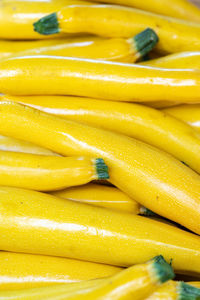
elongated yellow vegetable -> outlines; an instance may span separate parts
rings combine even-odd
[[[65,257],[114,265],[123,266],[129,266],[147,261],[156,254],[160,253],[165,256],[168,262],[173,258],[173,266],[177,272],[192,272],[200,275],[200,241],[198,236],[179,229],[175,227],[140,216],[126,213],[121,213],[105,209],[58,198],[53,196],[33,191],[19,189],[8,187],[0,187],[0,204],[1,208],[0,229],[0,249],[7,251],[41,254]]]
[[[145,65],[147,66],[164,68],[177,69],[196,69],[200,70],[200,52],[183,52],[179,53],[173,54],[170,55],[155,59],[140,63],[142,64],[140,65]]]
[[[174,277],[174,274],[172,269],[165,261],[162,256],[160,256],[145,264],[134,266],[121,272],[117,275],[115,275],[107,279],[90,281],[77,284],[66,285],[60,286],[50,287],[17,291],[13,292],[0,292],[0,299],[14,299],[18,300],[33,299],[41,300],[48,299],[85,299],[90,300],[104,299],[113,300],[111,299],[120,300],[125,299],[129,300],[134,298],[135,300],[140,299],[148,295],[162,283]],[[78,289],[74,289],[76,285]]]
[[[93,126],[117,132],[140,140],[148,144],[152,145],[169,153],[192,168],[200,174],[200,136],[192,127],[161,111],[137,104],[133,104],[116,102],[111,102],[100,100],[74,97],[44,96],[35,97],[33,96],[23,97],[5,96],[1,100],[15,101],[25,105],[29,105],[37,109],[71,120],[87,124]]]
[[[169,281],[159,287],[152,295],[145,299],[148,300],[195,300],[199,299],[200,295],[200,289],[189,284],[182,282]]]
[[[26,56],[17,58],[11,58],[0,62],[0,92],[15,95],[71,95],[98,98],[108,100],[120,101],[137,102],[159,101],[160,99],[169,101],[186,102],[199,102],[200,86],[200,72],[196,71],[175,70],[154,68],[122,63],[63,57],[51,56]]]
[[[24,44],[32,45],[34,47],[35,42],[35,48],[27,50],[23,52],[16,52],[13,54],[4,53],[2,48],[2,56],[12,57],[16,56],[37,55],[51,55],[72,57],[87,58],[106,60],[110,61],[129,62],[134,62],[144,56],[152,50],[155,46],[158,40],[158,38],[154,31],[150,29],[147,29],[142,32],[138,34],[134,37],[129,39],[124,39],[118,38],[108,39],[95,37],[81,38],[73,40],[61,40],[57,45],[55,41],[53,44],[48,43],[52,40],[43,41],[44,45],[40,48],[36,48],[36,44],[43,43],[38,41],[32,42],[22,42],[22,48]],[[5,42],[0,42],[0,46],[6,43],[12,43],[14,42],[3,41]]]
[[[4,59],[8,57],[16,55],[18,52],[22,52],[30,50],[37,52],[37,49],[42,48],[42,49],[52,47],[57,45],[58,46],[69,43],[72,43],[72,38],[63,38],[61,39],[55,39],[41,40],[21,41],[4,40],[0,40],[0,59]],[[85,39],[76,37],[78,38],[74,38],[76,42],[81,42],[85,40]]]
[[[108,179],[109,177],[107,167],[102,159],[91,159],[84,157],[65,157],[47,156],[16,152],[0,151],[0,185],[18,187],[42,191],[49,191],[61,189],[68,187],[84,184],[96,179]]]
[[[152,28],[159,35],[159,42],[157,48],[160,51],[170,53],[185,51],[200,51],[200,24],[185,21],[159,15],[132,8],[112,5],[69,5],[54,13],[44,17],[35,23],[34,26],[35,31],[43,35],[49,35],[61,32],[70,33],[88,33],[106,37],[131,37],[148,27]]]
[[[0,0],[0,38],[3,39],[24,40],[29,39],[27,40],[38,39],[44,39],[44,37],[34,32],[32,24],[38,19],[48,14],[60,9],[65,5],[85,3],[89,4],[90,3],[77,0],[33,0],[35,1],[29,0]]]
[[[0,133],[9,136],[26,140],[55,151],[64,155],[79,155],[100,156],[104,158],[109,167],[110,181],[116,186],[138,202],[149,209],[184,226],[197,233],[200,234],[200,226],[199,222],[200,208],[200,179],[199,175],[171,156],[153,147],[136,140],[104,130],[83,125],[72,121],[62,120],[62,119],[16,103],[6,102],[0,102]]]
[[[64,283],[70,283],[88,280],[92,279],[108,277],[120,271],[120,268],[106,265],[80,261],[71,259],[29,254],[6,252],[0,251],[0,262],[1,266],[0,273],[0,290],[14,290],[37,287],[53,285],[60,285]]]
[[[50,193],[61,198],[75,201],[88,204],[107,208],[136,214],[145,214],[146,212],[144,208],[140,206],[137,202],[130,198],[130,197],[114,187],[105,186],[96,184],[89,184],[81,186],[69,188],[64,190],[54,192]]]
[[[192,126],[199,132],[200,132],[200,104],[193,104],[191,105],[181,105],[169,108],[164,109],[164,112],[182,121],[187,123]]]
[[[59,155],[55,153],[50,150],[43,148],[28,142],[0,135],[0,151],[11,151],[16,152],[29,153],[41,155],[46,155],[51,156],[49,155],[57,156]]]
[[[200,13],[199,8],[198,8],[189,1],[187,0],[161,0],[163,1],[157,0],[147,0],[143,1],[139,0],[89,0],[91,1],[116,4],[120,4],[120,5],[133,7],[152,12],[159,14],[187,20],[194,22],[200,22]]]

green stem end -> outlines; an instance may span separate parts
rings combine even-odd
[[[193,286],[183,282],[181,282],[180,281],[178,290],[179,294],[179,298],[177,299],[182,300],[195,300],[200,299],[200,289],[195,287],[193,287]]]
[[[109,177],[108,166],[107,166],[102,158],[99,158],[95,160],[96,172],[99,180],[103,180],[111,178]]]
[[[163,283],[174,278],[175,276],[174,272],[171,265],[166,262],[162,255],[158,256],[156,256],[153,260],[153,268],[160,283]]]
[[[150,28],[147,28],[147,29],[143,31],[137,35],[133,38],[136,49],[140,55],[140,57],[144,57],[155,47],[159,40],[158,36],[155,31]]]
[[[52,13],[52,14],[46,16],[42,18],[33,24],[34,30],[40,34],[45,35],[50,35],[55,34],[60,32],[59,27],[58,18],[57,20],[57,15],[56,13]]]

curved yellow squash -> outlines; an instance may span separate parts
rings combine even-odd
[[[47,156],[16,152],[0,151],[0,185],[7,186],[11,186],[43,191],[48,191],[62,189],[66,187],[74,186],[84,184],[96,179],[107,179],[108,177],[107,168],[102,159],[92,159],[81,157],[65,157]]]
[[[116,186],[138,202],[155,212],[172,220],[200,234],[200,226],[199,222],[200,210],[200,179],[199,175],[171,156],[153,147],[136,140],[124,136],[100,129],[94,128],[71,121],[64,120],[38,111],[32,108],[26,107],[19,104],[5,101],[0,103],[0,133],[5,135],[30,141],[64,155],[78,155],[101,156],[109,166],[110,181]]]
[[[200,70],[200,52],[191,52],[187,51],[189,52],[184,52],[173,54],[159,58],[140,63],[142,65],[154,67],[166,68],[175,69],[196,69]]]
[[[55,96],[29,96],[25,97],[5,96],[1,100],[15,101],[35,108],[48,113],[53,114],[66,119],[83,123],[93,126],[117,132],[137,139],[154,146],[167,152],[186,164],[199,173],[200,173],[200,136],[193,128],[163,112],[158,110],[137,104],[124,103],[99,100],[87,98]]]
[[[169,281],[159,287],[152,295],[147,298],[144,299],[149,300],[175,300],[188,299],[195,300],[199,299],[200,295],[200,288],[196,287],[191,284],[189,284],[182,282]]]
[[[158,40],[158,38],[154,31],[148,28],[135,36],[129,39],[116,38],[110,39],[94,37],[85,37],[62,39],[35,41],[12,41],[0,40],[0,59],[11,57],[25,56],[30,55],[51,55],[69,57],[88,58],[112,61],[127,62],[133,63],[149,53],[155,46]]]
[[[174,53],[184,51],[200,51],[200,24],[163,16],[132,8],[112,5],[100,5],[70,5],[63,8],[59,11],[56,11],[52,14],[41,19],[34,24],[34,29],[43,36],[47,36],[56,33],[88,33],[106,37],[131,37],[148,27],[154,30],[159,37],[158,49],[163,52],[170,53]]]
[[[89,3],[77,0],[76,1],[72,0],[33,0],[35,1],[29,0],[0,0],[0,39],[26,40],[39,39],[44,39],[45,37],[38,34],[33,30],[33,23],[38,19],[48,14],[60,9],[64,6],[72,4]]]
[[[181,105],[169,108],[164,109],[164,112],[182,121],[187,123],[192,126],[199,132],[200,132],[200,104],[192,104],[190,105]]]
[[[16,152],[29,153],[41,155],[46,155],[51,156],[49,155],[57,156],[59,155],[55,153],[50,150],[43,148],[29,142],[24,141],[13,138],[8,137],[0,135],[0,151],[11,151]]]
[[[86,185],[76,187],[68,188],[64,190],[53,192],[51,194],[61,198],[70,200],[101,207],[112,209],[124,212],[127,212],[135,214],[145,214],[145,208],[141,207],[137,202],[132,199],[127,195],[118,189],[114,187],[110,187],[108,186],[91,183]]]
[[[194,21],[199,23],[200,21],[200,12],[199,8],[192,4],[190,1],[186,0],[161,0],[163,1],[157,0],[147,0],[143,1],[139,0],[89,0],[91,1],[116,4],[133,7],[152,12],[159,14],[187,20],[194,22]]]
[[[7,300],[5,299],[31,300],[35,299],[39,300],[50,299],[77,299],[98,300],[102,299],[115,300],[131,299],[138,300],[148,295],[153,291],[162,283],[174,277],[172,269],[160,255],[151,261],[145,264],[134,266],[122,271],[115,275],[106,279],[96,280],[92,280],[84,282],[58,286],[24,290],[9,292],[0,292],[0,299]]]
[[[115,212],[110,210],[83,204],[59,198],[38,192],[8,187],[0,187],[0,205],[1,209],[0,228],[0,248],[6,251],[41,254],[71,258],[108,264],[122,266],[129,266],[147,261],[158,253],[163,254],[168,262],[173,258],[173,266],[178,273],[191,272],[199,274],[200,266],[200,241],[198,236],[179,229],[175,227],[140,216],[124,213]]]
[[[11,58],[0,62],[0,91],[5,94],[20,95],[69,95],[90,97],[108,100],[134,102],[144,102],[165,100],[169,101],[194,103],[192,102],[199,102],[200,86],[200,72],[196,71],[174,70],[145,67],[134,64],[127,64],[75,58],[54,56],[25,56],[17,58]]]
[[[0,290],[14,290],[37,287],[40,287],[52,285],[60,285],[64,283],[70,283],[88,280],[110,276],[120,271],[120,268],[106,265],[64,258],[18,253],[0,251],[0,262],[1,266],[0,273]]]

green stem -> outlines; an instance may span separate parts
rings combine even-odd
[[[107,166],[102,158],[99,158],[95,160],[95,162],[96,172],[99,180],[102,180],[109,179],[109,177],[108,166]]]
[[[200,299],[200,289],[192,286],[186,283],[182,282],[180,282],[178,288],[179,297],[178,300],[195,300]]]
[[[155,31],[150,28],[147,28],[147,29],[143,31],[134,37],[133,39],[135,46],[136,49],[140,55],[140,57],[144,57],[145,56],[155,47],[159,40],[159,39]]]
[[[35,31],[43,35],[48,35],[55,34],[60,32],[59,27],[58,18],[57,20],[57,15],[56,13],[52,13],[52,14],[46,16],[42,18],[33,24],[34,28],[34,32]]]
[[[175,276],[174,272],[171,265],[166,262],[162,255],[158,256],[157,256],[152,260],[153,262],[153,269],[157,277],[161,284],[169,280],[174,278]]]

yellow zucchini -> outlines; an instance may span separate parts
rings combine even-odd
[[[82,285],[85,280],[108,277],[120,271],[120,268],[106,265],[64,258],[18,253],[0,251],[0,262],[1,266],[0,273],[0,291],[17,290],[54,285],[61,285],[65,283],[69,284],[80,281]],[[78,287],[79,283],[76,284]]]
[[[200,289],[189,284],[182,282],[168,281],[157,289],[152,295],[145,299],[148,300],[195,300],[199,299],[200,295]]]
[[[183,70],[172,70],[146,67],[133,64],[126,64],[115,62],[109,62],[85,59],[55,56],[22,56],[24,57],[9,58],[0,62],[0,91],[5,94],[20,95],[70,95],[96,98],[108,100],[132,102],[144,102],[166,100],[166,101],[185,102],[191,103],[195,102],[199,102],[200,86],[200,72],[191,70],[187,71]]]
[[[24,290],[9,292],[0,292],[0,299],[7,300],[5,299],[28,300],[35,299],[39,300],[50,299],[75,299],[79,300],[84,299],[90,300],[111,299],[119,300],[128,299],[126,300],[132,299],[137,300],[142,299],[156,289],[161,284],[174,277],[174,274],[172,269],[161,256],[157,256],[151,261],[145,264],[134,266],[121,272],[118,274],[103,280],[96,280],[75,284],[51,287]],[[76,285],[78,289],[75,289]]]
[[[4,101],[0,103],[0,133],[9,136],[32,142],[66,156],[75,155],[99,156],[103,158],[108,165],[109,169],[110,181],[116,186],[138,202],[149,209],[184,226],[200,235],[200,225],[199,221],[200,211],[200,178],[198,174],[168,154],[140,141],[120,135],[115,133],[59,118],[22,105],[17,103]]]
[[[7,186],[11,186],[24,188],[43,191],[47,191],[56,190],[68,187],[84,184],[96,179],[105,179],[109,178],[107,167],[102,159],[91,159],[84,157],[64,157],[48,156],[6,151],[0,151],[0,185]]]
[[[120,5],[133,7],[152,12],[159,14],[187,20],[194,22],[194,21],[199,23],[200,21],[200,12],[198,7],[191,3],[191,1],[185,0],[148,0],[143,1],[139,0],[89,0],[91,1],[116,4],[120,4]]]
[[[173,54],[159,58],[143,62],[140,64],[142,65],[154,67],[164,68],[175,69],[196,69],[200,70],[200,52],[196,51],[197,52],[191,52],[187,51],[189,52],[184,52]]]
[[[54,40],[26,42],[20,42],[0,41],[0,47],[3,47],[0,54],[0,58],[21,56],[32,55],[50,55],[71,57],[88,58],[112,61],[127,62],[131,63],[136,61],[151,51],[155,46],[158,40],[158,38],[154,31],[148,28],[135,36],[135,37],[128,39],[116,38],[110,39],[94,37],[83,38],[69,39]],[[15,49],[20,48],[30,47],[26,50],[21,52],[16,52]],[[4,44],[8,48],[13,46],[15,52],[12,54],[13,49],[4,50]],[[42,45],[39,47],[37,46]]]
[[[33,30],[33,24],[37,19],[60,9],[65,5],[85,3],[90,4],[87,2],[76,0],[33,0],[35,1],[29,0],[0,0],[0,39],[25,40],[40,39],[44,39],[45,37],[38,34]]]
[[[194,104],[188,105],[185,104],[169,108],[165,108],[163,111],[172,116],[186,123],[187,123],[193,127],[199,132],[200,132],[200,104]]]
[[[148,107],[137,104],[114,102],[92,99],[75,97],[51,96],[29,96],[25,97],[9,96],[4,96],[1,101],[13,101],[30,106],[45,112],[53,114],[66,119],[113,131],[132,137],[154,146],[171,154],[178,159],[186,164],[199,173],[200,173],[200,135],[191,127],[164,112]]]
[[[148,27],[154,30],[157,34],[159,38],[159,42],[157,48],[160,51],[166,53],[173,53],[185,51],[200,51],[200,24],[159,15],[137,9],[112,5],[100,5],[69,5],[49,15],[42,18],[34,23],[34,30],[44,36],[61,33],[88,33],[106,37],[123,37],[128,38],[133,36]]]
[[[93,184],[95,183],[91,184],[93,183],[85,185],[76,187],[68,188],[64,190],[52,192],[51,194],[61,198],[79,202],[102,207],[135,214],[148,214],[148,212],[135,201],[115,187],[111,187],[103,185]]]
[[[0,187],[0,205],[1,209],[0,228],[0,248],[5,251],[19,252],[26,253],[65,257],[119,266],[131,266],[139,263],[143,263],[150,259],[157,253],[164,255],[167,261],[173,260],[173,266],[177,272],[183,273],[187,272],[196,273],[199,277],[200,271],[200,241],[198,236],[175,227],[140,216],[110,210],[83,204],[59,198],[49,195],[33,191],[7,187]]]
[[[13,138],[8,137],[0,135],[0,151],[11,151],[16,152],[29,153],[41,155],[46,155],[51,156],[49,155],[57,156],[59,155],[55,153],[50,150],[43,148],[31,143]]]

